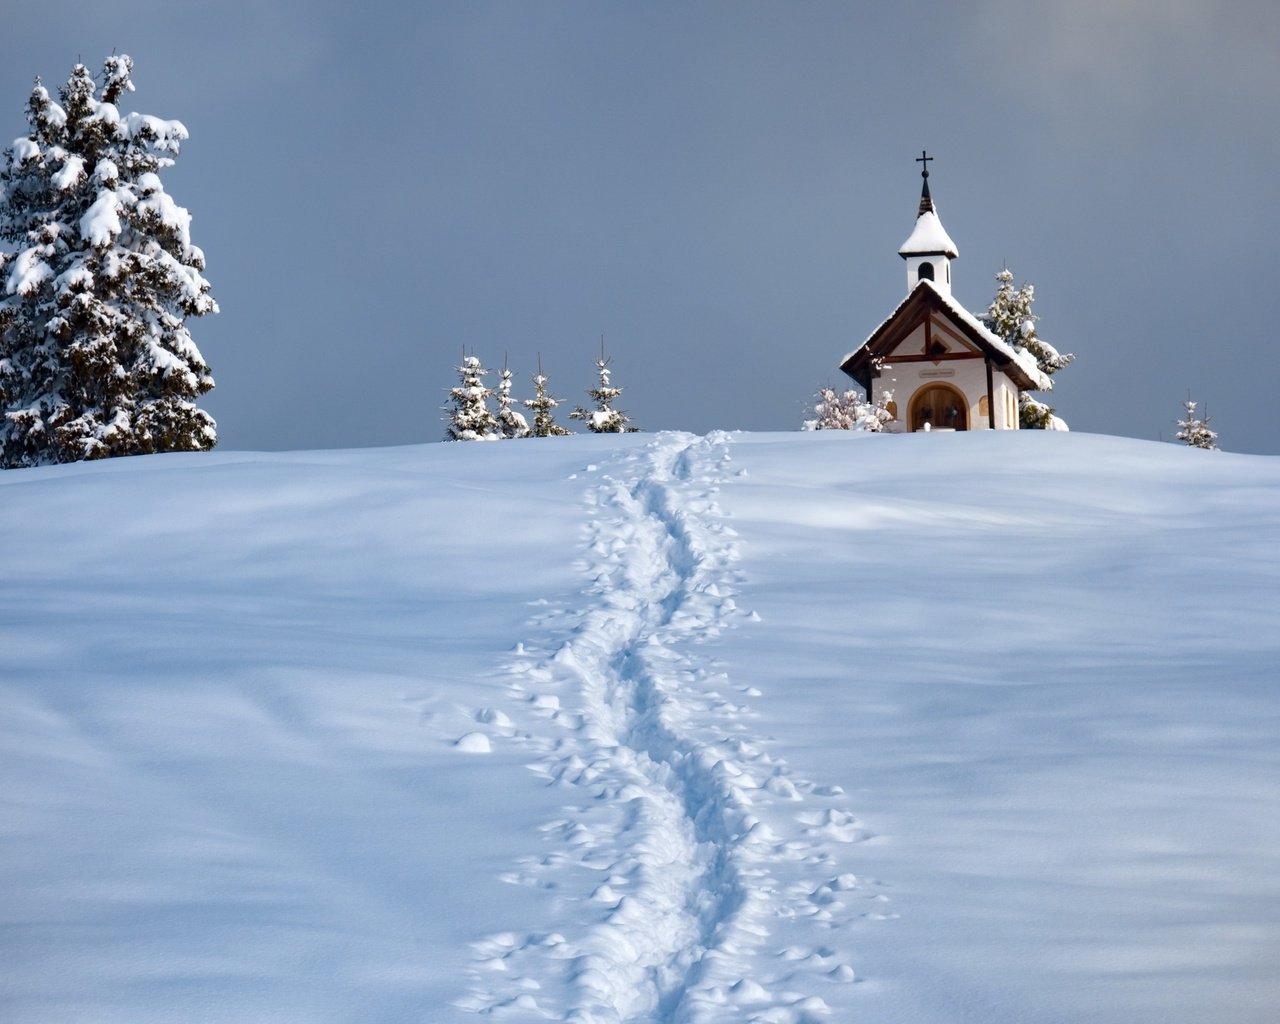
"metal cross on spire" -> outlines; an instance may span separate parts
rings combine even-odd
[[[929,188],[928,178],[929,174],[927,163],[935,158],[928,156],[927,151],[922,150],[922,156],[914,159],[922,164],[922,191],[918,209],[918,216],[930,212],[935,212]]]

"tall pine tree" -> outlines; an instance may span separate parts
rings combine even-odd
[[[601,354],[596,364],[599,380],[597,387],[586,391],[597,407],[592,411],[579,406],[570,415],[571,419],[583,421],[592,433],[613,433],[638,432],[638,428],[630,425],[628,417],[622,412],[613,408],[612,404],[621,394],[623,389],[612,385],[608,366],[610,361],[605,355],[603,337],[601,343]]]
[[[1012,286],[1013,274],[1006,266],[996,275],[998,289],[983,319],[989,329],[1017,351],[1025,351],[1035,358],[1038,366],[1045,375],[1051,376],[1076,358],[1071,354],[1061,354],[1051,345],[1038,337],[1036,327],[1039,317],[1033,313],[1034,287],[1027,282],[1017,289]],[[1023,392],[1019,398],[1020,427],[1034,429],[1066,429],[1066,425],[1048,405]]]
[[[0,466],[15,467],[165,451],[208,450],[216,444],[216,423],[194,403],[215,384],[187,328],[185,318],[218,312],[203,273],[205,256],[189,239],[190,215],[166,194],[158,172],[172,165],[188,132],[181,123],[118,110],[125,93],[133,91],[131,58],[120,54],[104,61],[101,92],[86,66],[77,63],[55,103],[37,78],[26,109],[30,132],[0,153],[0,239],[12,248],[0,253]]]

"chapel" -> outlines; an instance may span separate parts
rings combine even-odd
[[[907,296],[863,344],[845,357],[839,367],[863,388],[869,401],[876,404],[887,391],[891,396],[887,406],[894,419],[884,428],[895,432],[1019,428],[1018,398],[1021,391],[1048,389],[1051,385],[1030,354],[1016,351],[953,298],[951,262],[959,257],[957,247],[941,224],[929,189],[928,153],[922,153],[922,190],[914,229],[898,251],[906,265]]]

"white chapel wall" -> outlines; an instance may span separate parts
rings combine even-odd
[[[919,390],[933,383],[945,383],[960,390],[966,397],[970,430],[989,430],[989,417],[979,409],[987,394],[987,382],[985,360],[976,359],[899,363],[886,365],[880,377],[873,380],[871,400],[875,400],[886,390],[891,390],[898,415],[893,430],[910,431],[908,417],[912,399]],[[1017,388],[1000,370],[994,370],[992,383],[996,429],[1017,429]]]

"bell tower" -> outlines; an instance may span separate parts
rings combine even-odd
[[[958,257],[956,246],[944,229],[935,209],[929,188],[927,163],[934,159],[922,150],[922,156],[915,160],[922,163],[922,190],[915,227],[900,249],[899,254],[906,262],[908,293],[914,290],[920,280],[930,280],[937,289],[945,295],[951,295],[951,274],[950,261]]]

